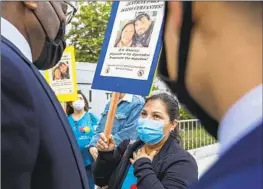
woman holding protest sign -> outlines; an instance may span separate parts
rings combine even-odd
[[[94,189],[94,180],[92,176],[91,167],[92,162],[93,160],[87,148],[89,144],[92,137],[94,136],[96,128],[95,128],[99,120],[98,119],[95,115],[89,112],[88,111],[89,108],[87,99],[86,98],[82,93],[81,91],[78,91],[78,98],[76,101],[68,103],[67,106],[67,110],[68,120],[75,136],[79,147],[83,157],[86,169],[89,182],[89,187],[90,189]]]
[[[116,42],[114,46],[115,47],[132,47],[134,46],[133,41],[135,33],[135,27],[134,20],[127,22],[122,29],[120,35],[118,35]]]
[[[110,189],[134,189],[138,188],[143,189],[162,189],[187,188],[192,183],[198,180],[198,169],[195,159],[185,150],[181,148],[180,143],[177,124],[176,120],[179,116],[179,108],[177,100],[173,97],[165,93],[154,95],[148,98],[142,111],[140,119],[138,123],[137,132],[140,140],[133,142],[127,140],[123,141],[115,150],[115,142],[111,136],[108,141],[103,133],[97,144],[97,148],[99,149],[99,155],[94,165],[94,169],[93,173],[96,185],[101,187],[106,186]]]

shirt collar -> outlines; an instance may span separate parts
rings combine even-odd
[[[133,99],[133,95],[129,94],[125,94],[125,95],[119,102],[119,103],[123,101],[125,101],[131,103]]]
[[[238,141],[258,126],[262,121],[262,95],[263,85],[261,84],[255,88],[250,91],[235,103],[227,112],[220,123],[219,129],[220,153],[222,154]]]
[[[8,21],[2,17],[1,18],[1,35],[7,39],[17,47],[30,62],[32,62],[32,54],[31,49],[28,42],[27,41],[24,36],[20,33],[18,29]]]

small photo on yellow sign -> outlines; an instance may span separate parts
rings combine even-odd
[[[50,69],[45,71],[45,77],[47,81],[55,93],[57,97],[60,102],[64,102],[75,101],[77,98],[77,83],[76,70],[75,55],[75,51],[73,46],[68,46],[64,51],[64,52],[61,59],[58,64],[54,67]]]

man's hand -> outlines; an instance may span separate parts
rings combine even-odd
[[[89,150],[89,151],[92,156],[94,160],[95,162],[98,156],[98,149],[95,147],[91,147]]]

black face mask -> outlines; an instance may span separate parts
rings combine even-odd
[[[191,96],[186,87],[185,80],[187,65],[187,61],[190,44],[191,35],[194,24],[192,18],[192,2],[183,2],[183,16],[181,30],[180,35],[179,52],[178,50],[179,55],[178,64],[178,77],[177,81],[170,80],[168,74],[167,70],[166,57],[165,45],[164,45],[160,56],[159,69],[159,74],[161,78],[168,86],[171,90],[178,98],[181,103],[185,105],[188,110],[195,116],[200,119],[201,123],[209,133],[217,139],[218,122],[205,112],[202,108]],[[167,14],[167,3],[166,5],[166,16]],[[163,35],[163,43],[164,41],[164,33]]]
[[[66,43],[64,38],[65,32],[65,23],[63,22],[60,23],[60,27],[57,35],[55,39],[54,40],[49,38],[44,27],[43,26],[40,20],[34,12],[35,15],[42,27],[46,35],[46,37],[44,45],[40,56],[39,57],[34,63],[38,69],[43,70],[49,69],[53,67],[58,63],[62,56],[64,50],[66,46]],[[57,11],[54,8],[55,12]]]

